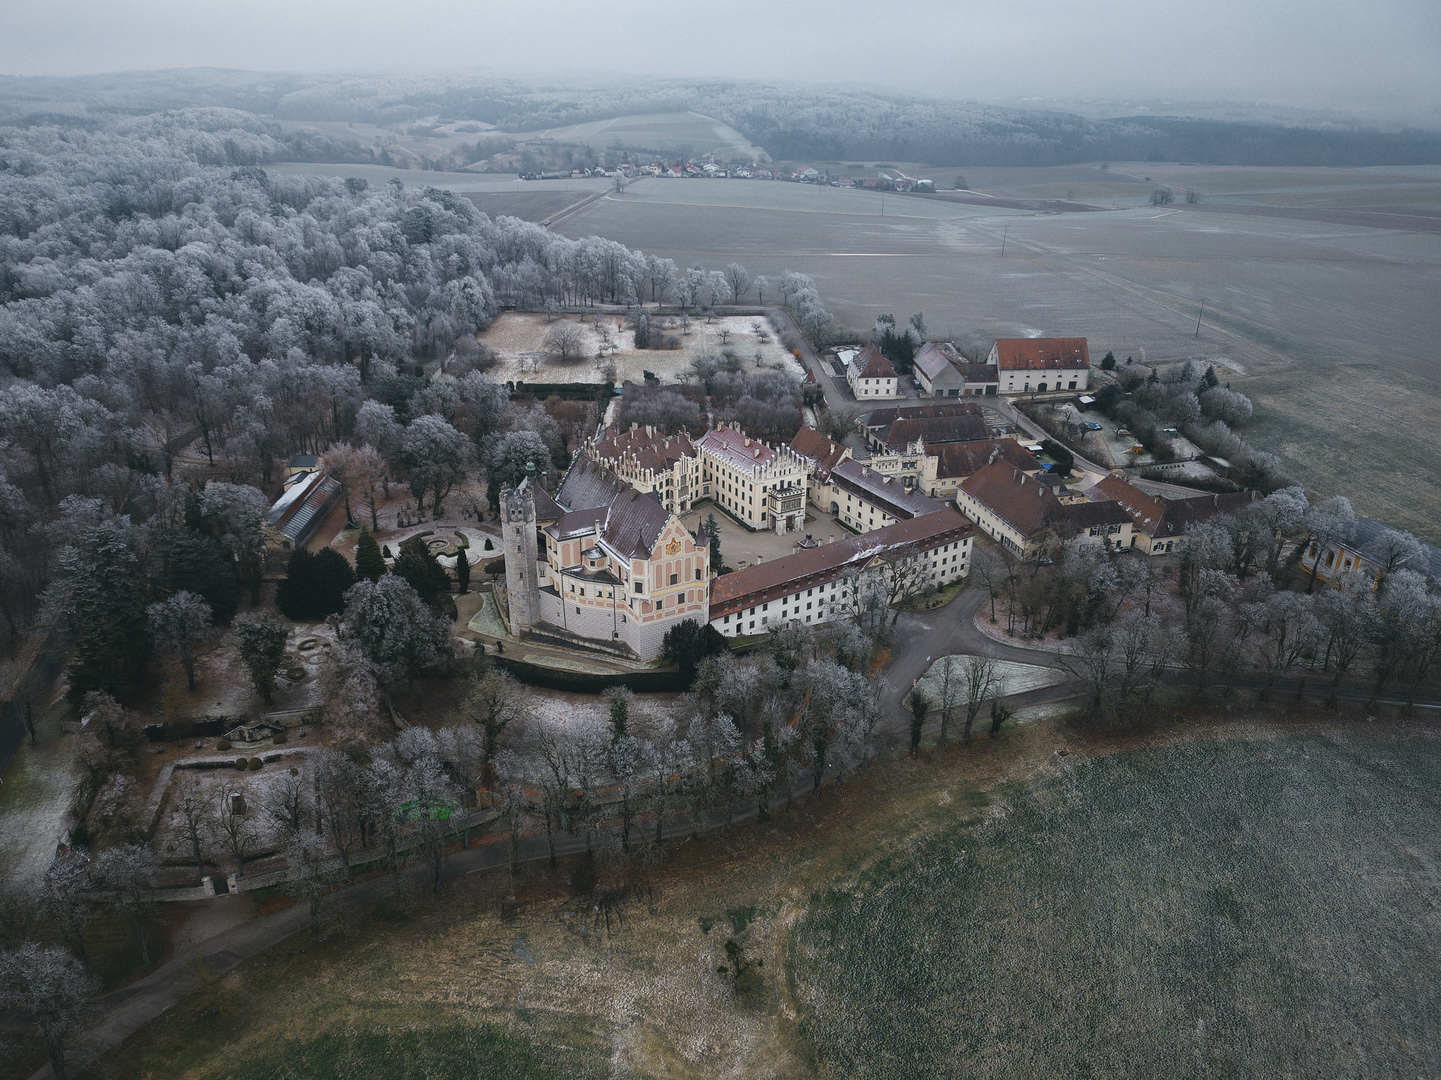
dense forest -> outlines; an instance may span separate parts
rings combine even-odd
[[[725,121],[779,161],[897,160],[935,165],[1037,166],[1096,160],[1184,160],[1210,164],[1287,165],[1409,165],[1441,162],[1441,134],[1412,131],[1386,132],[1345,127],[1293,127],[1156,116],[1091,119],[1064,112],[1009,109],[966,102],[880,94],[868,91],[781,86],[735,81],[649,81],[603,86],[524,84],[510,80],[454,77],[328,77],[199,70],[66,78],[0,78],[0,116],[17,121],[65,114],[67,123],[92,122],[97,114],[205,107],[235,108],[285,121],[400,125],[437,117],[481,122],[512,134],[635,114],[692,110]],[[291,160],[376,161],[372,148],[342,135],[275,129]]]
[[[570,239],[514,218],[491,219],[448,191],[270,174],[264,166],[285,151],[263,123],[240,111],[207,108],[118,120],[103,126],[0,127],[0,638],[12,639],[33,622],[54,573],[69,580],[68,604],[84,594],[77,582],[122,578],[136,587],[135,604],[180,589],[204,596],[219,621],[228,621],[238,589],[259,587],[260,527],[275,461],[295,452],[339,454],[331,468],[378,477],[386,465],[407,476],[418,505],[434,504],[475,464],[502,478],[530,460],[568,461],[575,435],[543,410],[512,404],[506,387],[485,374],[487,356],[472,335],[489,324],[503,302],[547,310],[675,295],[684,303],[705,303],[691,285],[707,276],[601,238]],[[771,415],[780,400],[796,415],[800,391],[796,378],[766,373],[717,389],[737,416]],[[805,326],[825,315],[810,283],[793,274],[784,282]],[[174,467],[177,454],[199,447],[203,490]]]

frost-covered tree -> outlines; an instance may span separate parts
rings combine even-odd
[[[439,416],[425,415],[416,418],[405,427],[400,446],[399,457],[407,472],[410,488],[422,510],[428,493],[431,498],[433,514],[439,516],[444,498],[455,485],[464,481],[466,469],[471,460],[473,448],[468,438]]]
[[[99,989],[99,981],[62,947],[31,942],[0,954],[0,1008],[15,1016],[38,1036],[45,1049],[52,1070],[57,1080],[68,1080],[81,1024],[89,1013],[92,997]]]
[[[339,624],[340,639],[356,649],[365,660],[378,685],[386,694],[425,671],[437,667],[449,654],[449,623],[443,617],[433,614],[410,585],[396,575],[388,575],[377,582],[360,581],[345,594],[345,611]]]
[[[180,662],[186,675],[188,688],[193,693],[195,689],[195,668],[197,651],[213,630],[212,609],[202,596],[181,590],[164,600],[150,605],[147,610],[152,637],[158,649],[173,653]]]
[[[251,676],[254,686],[267,704],[272,704],[275,678],[283,661],[289,631],[282,621],[267,613],[251,613],[239,617],[234,624],[234,632],[241,657]]]

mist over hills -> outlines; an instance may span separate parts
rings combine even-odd
[[[863,89],[805,87],[743,81],[646,81],[623,85],[453,76],[331,76],[208,69],[186,69],[68,77],[0,77],[0,123],[24,125],[37,122],[89,125],[120,115],[203,107],[235,108],[286,126],[283,140],[301,160],[373,161],[367,141],[336,130],[306,130],[306,124],[405,125],[437,120],[483,124],[488,136],[500,137],[637,114],[696,112],[730,125],[779,161],[908,161],[940,166],[1051,165],[1094,160],[1181,160],[1228,165],[1411,165],[1441,163],[1441,132],[1372,128],[1333,122],[1306,126],[1150,115],[1095,118],[1057,110],[1033,110],[893,94]]]

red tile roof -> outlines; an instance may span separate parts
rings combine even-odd
[[[981,468],[961,483],[961,490],[1026,538],[1062,520],[1062,508],[1057,496],[1045,485],[1038,482],[1008,464],[998,461]]]
[[[777,451],[769,447],[760,440],[745,436],[742,432],[728,426],[722,425],[706,432],[695,443],[695,449],[705,451],[724,461],[732,468],[752,471],[770,466],[778,456]]]
[[[996,340],[995,347],[999,370],[1062,370],[1090,368],[1087,338],[1013,338]]]
[[[849,453],[848,448],[835,442],[812,428],[802,427],[789,444],[792,451],[813,464],[817,478],[823,481],[828,478],[830,471]]]
[[[983,416],[981,407],[975,403],[957,402],[943,402],[931,404],[883,407],[871,411],[865,419],[866,427],[873,429],[885,427],[900,419],[921,419],[958,416]]]
[[[881,437],[887,446],[896,450],[901,450],[918,439],[922,439],[928,451],[934,446],[942,444],[988,439],[991,431],[981,415],[960,415],[927,418],[903,419],[893,422]]]
[[[1119,476],[1108,474],[1085,493],[1087,498],[1093,501],[1105,500],[1117,503],[1130,515],[1135,529],[1155,538],[1161,529],[1166,509],[1166,502],[1135,487]]]
[[[938,458],[936,475],[938,479],[970,476],[993,460],[1007,464],[1024,472],[1033,473],[1040,471],[1041,465],[1030,452],[1013,439],[996,439],[949,443],[926,449]]]
[[[650,427],[637,426],[628,431],[608,429],[593,443],[593,456],[602,461],[609,462],[629,461],[639,469],[660,472],[669,471],[682,457],[696,457],[693,443],[687,434],[665,435]]]
[[[886,379],[898,379],[897,371],[875,345],[868,345],[853,361],[857,378]]]
[[[719,577],[712,582],[710,608],[712,620],[793,592],[833,581],[849,570],[858,569],[878,557],[888,560],[931,549],[973,535],[970,525],[962,516],[949,509],[942,510],[869,533],[806,550]]]

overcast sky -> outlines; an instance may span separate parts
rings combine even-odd
[[[212,66],[278,71],[460,72],[519,75],[558,72],[742,77],[833,84],[849,81],[975,99],[1122,97],[1256,100],[1421,115],[1441,109],[1441,2],[1430,0],[1207,0],[1164,4],[1149,0],[725,0],[701,4],[677,0],[260,0],[5,0],[0,5],[0,74],[73,74],[169,67]]]

